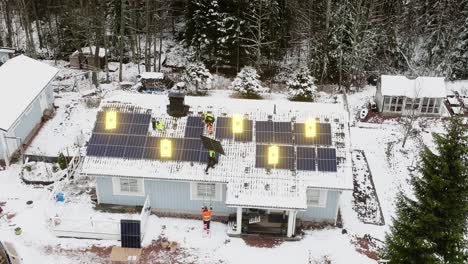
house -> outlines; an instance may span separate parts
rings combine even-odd
[[[172,82],[166,78],[165,77],[164,73],[158,72],[142,72],[136,77],[138,77],[141,84],[141,88],[142,90],[151,92],[158,91],[163,91],[170,87],[172,86],[170,86]]]
[[[89,46],[81,48],[81,52],[77,50],[71,54],[69,59],[71,68],[82,69],[103,69],[106,65],[106,50],[100,46],[98,58],[97,60],[95,56],[96,52],[96,46]],[[107,51],[107,56],[109,56],[109,51]]]
[[[16,51],[15,49],[3,47],[0,47],[0,66],[6,62],[8,60],[13,57],[13,56]]]
[[[132,104],[115,102],[103,105],[97,115],[97,120],[87,147],[87,151],[81,174],[96,178],[96,190],[98,203],[120,205],[142,205],[148,196],[154,213],[169,216],[192,216],[199,219],[202,206],[213,206],[215,219],[228,221],[228,235],[235,236],[266,233],[291,237],[296,236],[296,228],[307,222],[324,222],[336,224],[342,191],[353,190],[347,115],[340,104],[329,104],[294,102],[281,102],[224,98],[187,97],[185,102],[192,108],[187,117],[173,118],[166,113],[167,97],[160,95],[149,95],[145,97],[125,98],[132,100]],[[205,174],[208,153],[200,139],[200,134],[221,142],[224,155],[217,153],[218,164]],[[216,117],[214,136],[209,134],[199,114],[210,109]],[[165,122],[165,130],[155,130],[151,128],[151,118]],[[152,105],[146,109],[138,105]]]
[[[436,77],[418,77],[415,79],[409,79],[404,76],[400,76],[382,75],[378,81],[375,99],[379,112],[391,115],[407,115],[412,114],[424,116],[439,116],[445,113],[446,109],[443,103],[446,96],[445,83],[444,78]]]
[[[20,55],[9,60],[0,68],[0,88],[2,96],[0,96],[0,159],[8,165],[10,159],[15,152],[21,148],[23,144],[27,143],[41,123],[43,115],[48,109],[52,109],[54,100],[53,91],[51,83],[58,72],[58,69],[30,58],[24,55]]]

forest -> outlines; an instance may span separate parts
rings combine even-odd
[[[363,86],[381,74],[404,74],[408,76],[443,76],[451,80],[468,79],[468,0],[213,0],[0,0],[0,46],[14,47],[35,58],[48,59],[67,59],[72,52],[85,46],[91,45],[109,50],[108,59],[112,61],[143,63],[148,71],[157,70],[155,58],[165,51],[161,51],[163,39],[171,39],[186,49],[191,60],[203,62],[210,70],[233,76],[244,66],[253,66],[263,78],[275,81],[275,76],[286,74],[296,68],[307,68],[318,84],[337,84],[346,88]]]

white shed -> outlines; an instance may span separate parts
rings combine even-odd
[[[40,127],[44,111],[53,107],[54,97],[51,83],[58,72],[58,69],[23,55],[21,55],[8,60],[0,69],[0,102],[0,160],[3,160],[8,166],[9,160],[12,156],[22,145],[27,143],[36,130]]]
[[[377,105],[380,112],[384,114],[409,114],[414,112],[417,115],[440,115],[445,112],[443,102],[446,96],[445,82],[443,77],[418,77],[415,79],[409,79],[404,76],[400,76],[382,75],[378,81],[375,99]]]

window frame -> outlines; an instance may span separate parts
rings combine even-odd
[[[191,200],[212,201],[222,201],[222,195],[223,189],[221,184],[210,182],[191,182],[190,185],[190,198]],[[207,196],[199,195],[198,191],[199,187],[198,186],[199,184],[203,184],[207,185],[208,184],[212,185],[211,184],[215,186],[215,191],[214,196]]]
[[[113,189],[113,193],[114,195],[133,196],[145,196],[144,180],[142,179],[130,177],[113,177],[112,180]],[[136,181],[136,185],[139,189],[136,191],[126,191],[122,190],[122,180],[128,180],[126,181],[134,180]]]
[[[327,190],[308,188],[306,192],[306,198],[307,206],[308,208],[313,207],[324,208],[327,206],[327,202],[328,190]],[[309,198],[310,192],[318,192],[318,199],[316,203],[311,203],[311,201],[309,201]]]

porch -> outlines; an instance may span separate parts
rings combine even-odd
[[[290,209],[281,210],[261,209],[237,207],[237,213],[229,215],[227,235],[232,236],[240,236],[257,235],[279,237],[293,240],[300,239],[296,235],[296,218],[297,210],[288,210]]]

